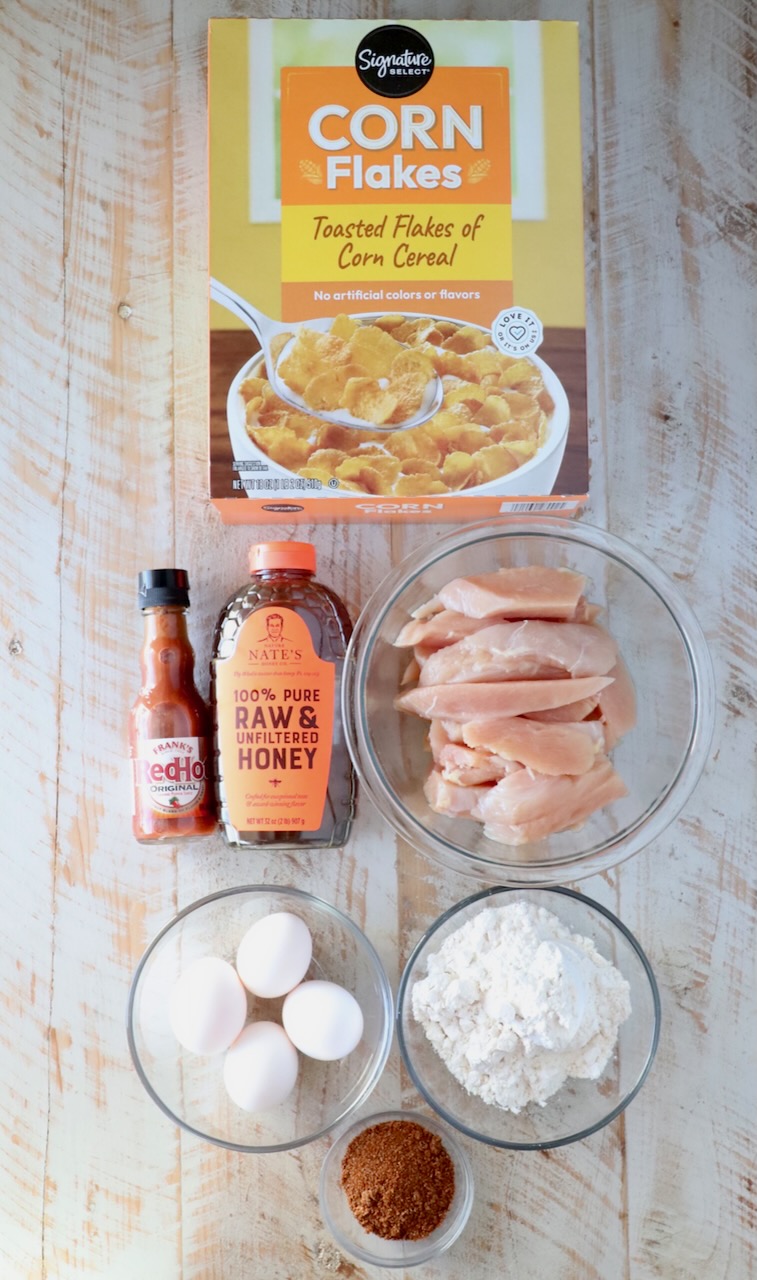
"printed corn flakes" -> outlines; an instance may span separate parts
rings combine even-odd
[[[348,315],[339,315],[327,334],[303,328],[280,365],[281,378],[316,412],[342,408],[366,422],[396,429],[380,431],[329,423],[290,407],[276,396],[266,378],[253,375],[241,384],[249,436],[273,461],[305,478],[332,487],[379,495],[407,496],[460,492],[509,474],[533,457],[546,439],[547,425],[555,406],[533,361],[504,355],[492,345],[485,330],[444,320],[387,315],[365,325]],[[442,379],[443,399],[438,411],[425,423],[403,431],[400,424],[418,411],[429,382],[436,374]]]

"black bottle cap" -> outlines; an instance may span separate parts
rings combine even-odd
[[[189,581],[187,572],[182,569],[164,568],[142,571],[139,575],[139,607],[143,609],[158,606],[172,606],[189,607]]]

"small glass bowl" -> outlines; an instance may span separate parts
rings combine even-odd
[[[444,866],[492,884],[552,884],[574,881],[609,868],[639,851],[660,835],[688,800],[707,760],[714,726],[714,678],[706,641],[696,618],[674,583],[646,557],[621,540],[586,523],[560,518],[519,519],[506,517],[472,525],[433,540],[401,562],[378,587],[361,613],[349,646],[343,685],[343,713],[349,749],[364,791],[401,837]],[[610,752],[612,764],[628,788],[628,795],[591,815],[584,825],[514,848],[486,838],[482,825],[472,819],[433,812],[422,790],[432,763],[426,744],[428,721],[394,708],[411,651],[393,645],[404,623],[445,584],[457,577],[527,564],[566,567],[587,576],[586,597],[603,608],[599,619],[615,639],[636,688],[637,723]]]
[[[482,891],[452,907],[433,924],[418,942],[403,972],[397,997],[397,1021],[400,1052],[416,1087],[432,1108],[449,1124],[478,1141],[500,1148],[531,1150],[559,1147],[585,1138],[614,1120],[632,1102],[648,1075],[658,1046],[661,1014],[658,988],[650,964],[636,939],[610,911],[591,899],[564,887],[525,888],[499,887]],[[617,1047],[598,1080],[570,1078],[543,1106],[530,1102],[518,1115],[487,1103],[467,1092],[445,1065],[412,1013],[412,990],[416,981],[426,976],[428,956],[437,952],[446,938],[487,907],[500,907],[517,900],[531,903],[552,912],[573,932],[591,939],[602,956],[614,965],[630,985],[631,1014],[620,1027]]]
[[[304,1145],[328,1133],[355,1111],[367,1098],[380,1078],[390,1050],[393,1031],[393,1002],[390,984],[376,951],[360,929],[337,908],[304,891],[291,887],[243,886],[217,892],[188,906],[157,934],[138,964],[130,989],[127,1018],[128,1043],[136,1070],[149,1095],[167,1117],[189,1132],[218,1145],[241,1152],[260,1153],[289,1150]],[[356,997],[364,1017],[364,1033],[356,1049],[340,1061],[316,1061],[300,1054],[299,1074],[293,1093],[281,1105],[255,1115],[242,1110],[228,1097],[222,1077],[223,1055],[199,1056],[184,1050],[173,1035],[168,1021],[169,993],[182,970],[199,957],[215,955],[234,964],[238,944],[249,926],[269,913],[287,911],[302,918],[313,935],[313,955],[306,977],[338,982]],[[248,995],[248,1016],[281,1022],[282,999],[260,1000]]]
[[[386,1268],[409,1267],[432,1260],[448,1250],[460,1236],[469,1218],[473,1203],[474,1189],[472,1169],[467,1156],[454,1135],[436,1119],[414,1111],[390,1111],[366,1116],[353,1123],[336,1135],[322,1166],[319,1188],[320,1205],[323,1218],[341,1250],[364,1263]],[[421,1240],[389,1240],[365,1231],[353,1214],[341,1184],[341,1170],[343,1157],[351,1141],[364,1130],[374,1125],[393,1120],[409,1120],[421,1125],[441,1139],[454,1164],[455,1186],[453,1201],[444,1220],[434,1232]]]

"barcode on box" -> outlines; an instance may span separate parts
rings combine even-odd
[[[534,502],[514,503],[503,503],[500,510],[504,511],[518,513],[528,512],[537,510],[541,512],[574,510],[576,502],[562,501],[545,502],[535,501]]]

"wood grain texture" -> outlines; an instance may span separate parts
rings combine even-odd
[[[368,930],[395,986],[403,963],[424,927],[476,884],[435,867],[399,841],[366,802],[344,854],[266,855],[228,851],[218,837],[186,849],[138,847],[129,834],[124,724],[137,679],[136,571],[152,563],[187,563],[193,580],[191,631],[204,684],[214,619],[246,573],[246,546],[274,530],[223,525],[206,500],[206,21],[211,15],[408,16],[407,6],[334,0],[263,7],[229,0],[50,0],[45,4],[0,4],[0,276],[7,318],[0,350],[1,489],[9,528],[0,552],[1,712],[8,747],[2,785],[0,948],[0,1272],[11,1279],[228,1280],[380,1275],[341,1258],[319,1217],[316,1189],[324,1142],[287,1155],[245,1159],[180,1134],[149,1102],[129,1061],[123,1022],[130,975],[146,943],[177,908],[214,889],[245,882],[297,883],[336,903]],[[514,0],[508,17],[579,17],[582,49],[592,518],[647,552],[677,581],[705,627],[715,661],[719,704],[714,753],[684,813],[655,844],[630,862],[580,886],[616,911],[641,940],[658,974],[664,1009],[663,1038],[649,1082],[622,1119],[581,1144],[549,1153],[500,1153],[466,1141],[476,1174],[476,1206],[465,1238],[424,1276],[527,1280],[746,1280],[757,1273],[755,919],[755,778],[757,345],[757,16],[750,0],[548,3]],[[354,616],[391,564],[431,535],[427,527],[320,526],[276,529],[316,543],[320,575],[342,595]],[[395,1049],[370,1105],[417,1104]],[[501,17],[498,0],[442,1],[438,16]]]
[[[720,706],[712,762],[680,821],[655,845],[617,874],[619,912],[644,940],[656,965],[664,1000],[665,1030],[650,1090],[626,1118],[630,1274],[682,1278],[699,1272],[715,1279],[754,1274],[754,1194],[747,1150],[754,1135],[754,1078],[755,1010],[753,951],[755,916],[753,847],[755,822],[754,720],[750,692],[755,664],[753,575],[746,586],[745,566],[754,565],[755,386],[757,243],[754,234],[755,12],[753,6],[639,6],[625,12],[597,13],[598,129],[600,192],[599,239],[607,358],[603,391],[608,422],[618,426],[607,434],[608,524],[660,562],[681,586],[704,625],[715,660]],[[660,907],[660,877],[671,893],[667,910]],[[642,452],[652,470],[651,483],[639,474]],[[643,56],[643,93],[633,82]],[[637,477],[634,485],[616,483],[621,475]],[[637,385],[644,389],[634,412]],[[639,323],[652,325],[645,339]]]

